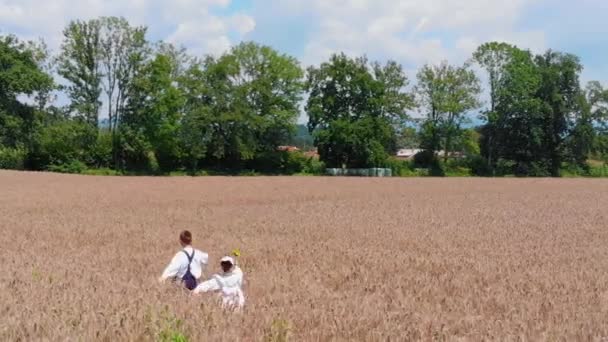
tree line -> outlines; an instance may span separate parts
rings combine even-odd
[[[451,168],[461,168],[478,175],[560,176],[567,169],[583,174],[590,172],[589,159],[608,161],[608,91],[598,81],[582,86],[579,78],[583,68],[577,56],[550,50],[540,56],[506,43],[491,42],[481,45],[466,63],[457,66],[446,62],[421,67],[412,85],[399,62],[380,63],[336,53],[320,65],[304,69],[296,58],[253,42],[243,42],[220,56],[191,56],[186,49],[163,42],[149,42],[146,27],[132,25],[123,18],[104,17],[87,21],[73,20],[64,30],[61,48],[53,55],[42,42],[24,42],[11,35],[0,37],[0,168],[81,172],[88,169],[104,169],[116,172],[149,174],[207,170],[230,172],[249,170],[268,173],[322,172],[323,168],[354,168],[389,167],[401,173],[404,169],[424,168],[440,174]],[[295,142],[316,146],[320,161],[295,153],[279,151],[277,147]],[[400,162],[393,158],[398,148],[421,148],[412,163]],[[309,140],[296,125],[302,109],[307,113]],[[472,115],[478,115],[484,123],[472,128],[469,122]],[[489,103],[480,102],[484,88],[489,95]]]

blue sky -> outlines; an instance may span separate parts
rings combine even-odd
[[[241,40],[253,40],[270,45],[281,51],[298,57],[306,67],[324,60],[332,53],[342,51],[352,55],[367,54],[370,58],[379,60],[394,59],[403,64],[411,80],[415,78],[416,69],[425,63],[435,63],[445,59],[455,63],[463,62],[480,43],[491,40],[503,40],[539,52],[549,48],[579,55],[585,67],[583,81],[596,79],[608,84],[608,26],[605,21],[608,10],[608,0],[423,0],[286,0],[280,1],[260,0],[0,0],[0,32],[16,34],[24,38],[44,38],[51,49],[57,49],[61,42],[61,31],[70,20],[77,18],[86,19],[104,15],[124,16],[133,23],[148,25],[151,39],[168,41],[186,46],[195,54],[220,54]]]

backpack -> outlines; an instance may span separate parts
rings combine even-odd
[[[183,277],[182,276],[182,281],[187,289],[190,290],[194,290],[197,286],[197,281],[196,279],[191,272],[190,268],[190,264],[192,263],[195,252],[194,249],[191,256],[184,250],[183,251],[186,255],[188,258],[188,266],[187,271]]]

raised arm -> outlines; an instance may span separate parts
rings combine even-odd
[[[192,292],[193,295],[212,291],[216,291],[221,289],[221,285],[218,279],[215,276],[210,279],[198,285]]]
[[[173,258],[169,264],[165,269],[159,279],[159,282],[163,282],[170,278],[176,277],[179,271],[181,264],[181,260],[180,255],[178,252]]]

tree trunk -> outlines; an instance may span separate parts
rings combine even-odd
[[[447,133],[446,135],[446,139],[444,153],[444,164],[447,164],[450,150],[451,140],[451,133]]]

